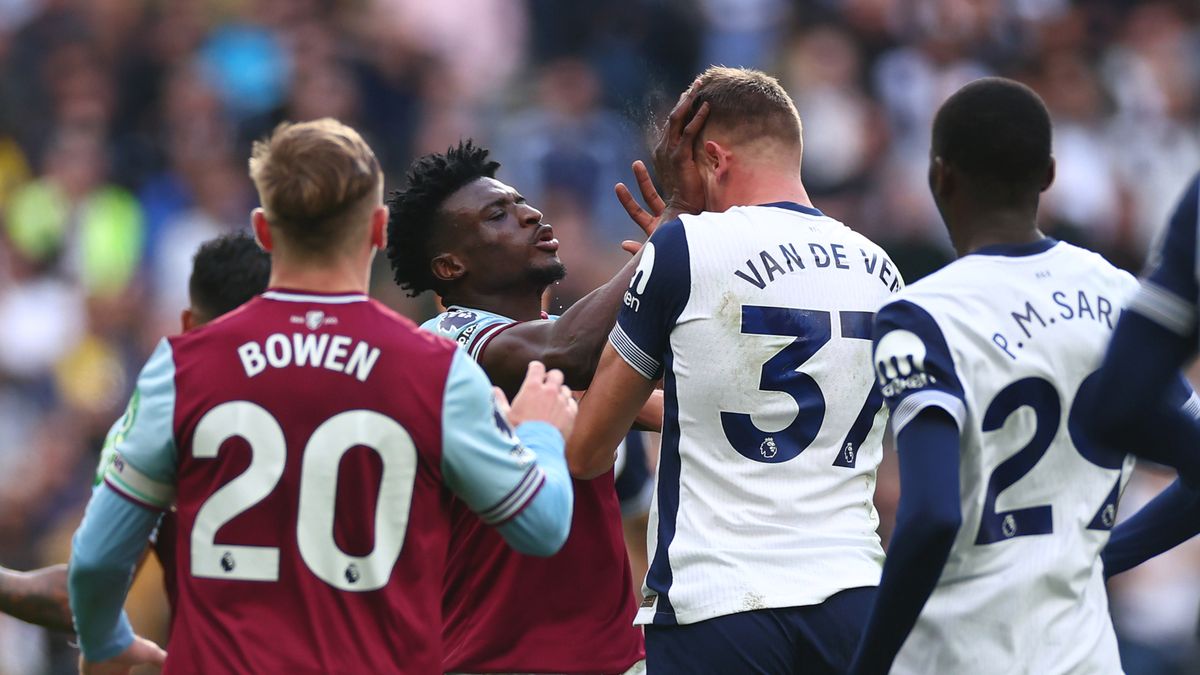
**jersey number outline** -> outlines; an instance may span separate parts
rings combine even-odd
[[[759,390],[786,393],[797,403],[797,415],[780,431],[764,432],[747,413],[720,411],[721,426],[726,440],[742,456],[756,462],[775,464],[794,459],[810,446],[820,432],[826,412],[825,398],[815,378],[799,369],[832,339],[832,312],[769,306],[743,305],[742,311],[741,334],[748,335],[793,337],[795,339],[761,365]],[[832,465],[851,468],[855,466],[859,448],[870,432],[876,415],[883,404],[883,397],[872,375],[872,385],[863,406],[841,444]],[[873,312],[839,311],[842,338],[870,340]]]
[[[340,412],[319,425],[307,441],[302,456],[296,525],[297,546],[304,563],[315,576],[338,590],[360,592],[377,590],[386,585],[401,552],[408,524],[417,468],[417,451],[410,435],[400,424],[380,413],[366,409]],[[271,582],[279,580],[279,551],[278,547],[216,544],[215,535],[222,526],[269,497],[282,477],[287,456],[285,436],[277,420],[263,407],[247,401],[231,401],[211,409],[198,423],[193,438],[193,456],[199,459],[216,458],[224,441],[241,436],[251,448],[250,467],[209,496],[198,510],[191,534],[191,569],[194,577]],[[375,545],[366,556],[349,556],[336,544],[333,534],[339,465],[346,452],[361,445],[376,452],[383,468],[375,514]]]
[[[1023,407],[1031,408],[1035,416],[1034,434],[1025,446],[996,466],[989,477],[975,545],[985,545],[1018,537],[1053,533],[1052,505],[1046,504],[996,511],[996,502],[1000,494],[1018,482],[1033,470],[1051,446],[1061,424],[1062,406],[1060,394],[1051,382],[1041,377],[1027,377],[1009,384],[996,395],[986,409],[981,427],[986,432],[1001,429],[1010,416]],[[1096,372],[1083,379],[1068,415],[1067,427],[1072,446],[1085,460],[1099,467],[1123,471],[1125,454],[1093,443],[1082,431],[1080,401],[1095,392]],[[1119,473],[1113,488],[1086,528],[1095,530],[1111,530],[1114,522],[1122,477]]]

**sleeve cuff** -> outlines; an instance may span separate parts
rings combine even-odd
[[[534,498],[545,482],[545,472],[534,463],[529,468],[515,487],[498,502],[490,508],[478,513],[478,517],[487,525],[498,526],[517,516]]]
[[[1127,308],[1175,333],[1185,337],[1190,337],[1196,324],[1197,312],[1193,305],[1169,290],[1148,280],[1143,280],[1140,287],[1129,304]]]
[[[626,363],[648,380],[657,380],[662,374],[662,363],[648,354],[633,341],[618,323],[613,329],[609,337],[609,342]]]
[[[895,408],[892,418],[893,431],[897,434],[923,410],[929,407],[937,407],[946,411],[954,420],[956,425],[961,433],[966,416],[966,407],[962,400],[948,393],[940,391],[925,391],[915,393],[907,397]]]
[[[123,610],[111,634],[102,644],[90,645],[80,639],[80,648],[85,659],[93,664],[114,658],[124,652],[133,642],[135,636],[126,613]]]

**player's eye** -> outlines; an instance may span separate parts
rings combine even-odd
[[[488,216],[488,221],[498,221],[503,219],[507,215],[505,210],[499,210],[492,213]]]

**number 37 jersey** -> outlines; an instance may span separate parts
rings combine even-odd
[[[177,504],[179,602],[174,615],[167,672],[344,673],[386,672],[441,673],[441,588],[449,534],[448,487],[491,525],[512,519],[533,500],[547,478],[532,452],[516,439],[495,407],[485,375],[455,344],[420,331],[412,323],[362,295],[327,296],[270,291],[205,327],[162,342],[142,373],[106,483],[125,497],[155,509]]]
[[[663,378],[665,408],[661,455],[650,527],[650,567],[645,584],[649,599],[639,614],[640,623],[685,624],[748,610],[818,604],[841,590],[878,584],[882,560],[873,496],[886,412],[870,365],[870,329],[874,313],[903,283],[891,262],[877,245],[811,207],[782,203],[684,217],[661,226],[647,244],[609,341],[627,363],[648,379]]]
[[[1137,288],[1136,280],[1092,252],[1047,238],[1029,245],[987,247],[910,286],[879,312],[875,331],[877,372],[897,433],[923,409],[937,406],[952,415],[960,430],[960,484],[962,524],[937,586],[895,661],[894,673],[1119,673],[1120,669],[1099,556],[1114,522],[1118,497],[1133,461],[1084,437],[1075,401],[1083,396],[1116,394],[1092,391],[1091,375],[1099,366],[1123,305]]]

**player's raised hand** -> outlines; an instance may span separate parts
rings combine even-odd
[[[80,673],[84,675],[127,675],[133,667],[147,665],[161,669],[165,662],[167,653],[153,642],[136,635],[133,643],[122,653],[109,660],[93,663],[80,658]]]
[[[640,159],[633,163],[632,168],[638,187],[648,208],[644,210],[634,197],[628,187],[623,183],[617,183],[614,189],[619,201],[630,217],[647,236],[651,236],[661,221],[661,216],[667,207],[654,185],[648,169]]]
[[[693,150],[695,140],[706,122],[710,109],[708,103],[703,103],[693,112],[695,99],[694,84],[683,94],[670,114],[666,125],[662,131],[653,153],[654,167],[666,198],[668,215],[682,213],[699,213],[706,205],[700,176],[694,162]]]
[[[564,438],[569,437],[573,428],[578,406],[570,391],[563,383],[563,373],[556,369],[547,371],[544,365],[539,361],[530,361],[526,377],[508,412],[508,418],[513,427],[527,421],[542,421],[547,422],[558,428]]]

